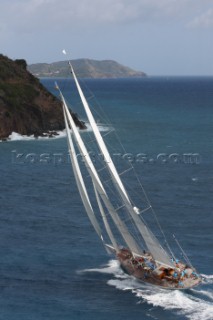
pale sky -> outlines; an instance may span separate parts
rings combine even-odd
[[[99,59],[97,60],[111,59],[137,70],[143,71],[150,75],[213,75],[213,0],[0,0],[0,52],[13,59],[20,58],[26,59],[28,63],[51,62],[65,60],[61,50],[66,49],[71,59],[84,58]]]

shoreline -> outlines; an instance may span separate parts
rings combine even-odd
[[[51,139],[49,140],[62,138],[66,137],[66,129],[58,131],[49,131],[48,133],[46,132],[41,135],[37,136],[33,135],[22,135],[16,132],[12,132],[7,138],[1,139],[0,138],[0,142],[8,142],[19,141],[46,140]],[[84,133],[84,132],[88,132],[92,131],[90,125],[87,123],[86,122],[87,129],[78,129],[80,133],[81,132]],[[108,131],[112,129],[112,128],[103,125],[99,125],[99,130],[102,131]]]

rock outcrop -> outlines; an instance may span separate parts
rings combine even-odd
[[[45,134],[54,135],[56,131],[64,129],[65,126],[63,116],[61,102],[42,85],[37,78],[27,71],[27,63],[22,59],[14,61],[0,54],[0,139],[6,139],[13,131],[23,135],[34,135],[35,137],[42,136]],[[76,115],[73,115],[75,121],[79,128],[84,129],[86,128],[85,124],[78,119]]]

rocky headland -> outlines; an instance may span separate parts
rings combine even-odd
[[[5,140],[14,132],[24,135],[33,135],[36,137],[48,135],[50,136],[58,134],[55,131],[62,130],[65,128],[63,116],[61,102],[53,95],[40,83],[39,79],[32,75],[27,69],[27,64],[25,60],[21,59],[13,61],[0,53],[0,140]],[[84,122],[80,121],[77,116],[73,114],[74,119],[77,125],[81,130],[86,128]]]

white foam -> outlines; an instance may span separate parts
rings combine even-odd
[[[41,140],[54,139],[61,138],[66,136],[66,134],[65,130],[61,131],[57,131],[57,135],[55,135],[51,137],[47,135],[42,137],[40,136],[35,138],[34,135],[26,136],[28,135],[22,135],[18,133],[14,132],[8,137],[7,141],[22,141],[37,140]]]
[[[13,131],[9,137],[8,136],[8,141],[12,141],[27,140],[32,140],[36,138],[32,135],[30,136],[28,136],[22,135],[18,133],[14,132]]]
[[[99,131],[103,132],[112,130],[112,127],[110,127],[106,125],[100,123],[98,124],[97,124]],[[85,123],[87,128],[88,129],[80,131],[83,133],[86,132],[92,132],[92,128],[89,123]]]
[[[175,290],[173,291],[158,290],[150,290],[150,292],[143,292],[142,290],[138,290],[135,292],[138,297],[146,300],[150,304],[157,307],[161,307],[166,310],[173,310],[180,314],[185,316],[189,319],[194,320],[212,320],[213,310],[213,305],[209,302],[199,298],[193,296],[182,291]]]
[[[203,279],[204,283],[209,284],[213,284],[213,275],[209,275],[201,274],[201,275]]]
[[[212,291],[194,289],[189,291],[167,290],[149,285],[141,283],[134,278],[126,274],[120,269],[118,261],[114,260],[110,260],[107,266],[102,268],[88,269],[83,270],[82,272],[95,272],[111,274],[115,277],[107,281],[107,284],[116,288],[124,291],[129,290],[139,299],[139,303],[143,303],[145,302],[155,307],[160,307],[166,310],[170,310],[185,317],[186,319],[195,320],[213,320],[213,306],[211,302],[206,300],[205,301],[205,297],[209,298],[213,301],[213,295]],[[206,280],[208,284],[213,282],[213,275],[201,275]]]
[[[193,292],[198,295],[198,294],[203,295],[209,298],[209,299],[213,301],[213,291],[209,291],[201,290],[192,289]]]
[[[86,269],[78,271],[78,273],[93,272],[103,273],[107,274],[118,275],[116,276],[123,278],[121,277],[126,277],[126,276],[122,270],[120,269],[119,262],[116,260],[110,260],[108,264],[105,267],[99,268]]]
[[[10,141],[20,141],[39,140],[43,140],[63,138],[66,137],[66,131],[65,129],[61,131],[53,131],[57,133],[57,135],[49,136],[48,135],[44,136],[39,136],[35,138],[34,135],[26,136],[28,135],[22,135],[18,133],[14,132],[12,132],[10,136],[5,140]],[[112,128],[102,125],[98,125],[99,130],[103,132],[111,130]],[[87,132],[91,132],[92,130],[91,126],[88,124],[86,124],[87,128],[88,129],[82,130],[78,130],[82,133]],[[0,142],[2,142],[1,139]]]

